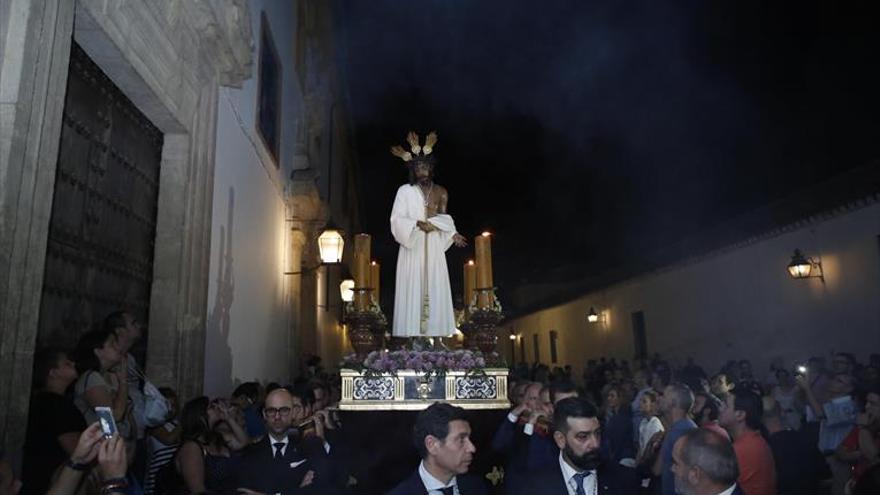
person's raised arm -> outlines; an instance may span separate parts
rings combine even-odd
[[[230,406],[225,403],[219,403],[219,408],[224,419],[229,426],[236,440],[242,448],[252,443],[252,440],[244,429],[235,419]]]
[[[205,470],[203,453],[200,445],[193,441],[188,441],[181,446],[177,455],[181,476],[189,493],[198,494],[205,492]]]
[[[108,407],[112,409],[114,420],[121,421],[125,416],[128,404],[127,387],[127,382],[123,379],[114,395],[106,383],[87,388],[84,395],[86,403],[91,407]],[[91,373],[87,380],[92,378]],[[116,375],[118,380],[118,372]]]
[[[98,472],[101,478],[101,482],[102,494],[107,495],[112,493],[121,494],[128,494],[128,483],[126,477],[127,466],[128,466],[125,441],[117,434],[101,443],[98,453]]]
[[[84,475],[97,455],[100,444],[103,438],[100,422],[95,422],[80,434],[69,460],[65,463],[57,478],[51,485],[45,495],[74,495]]]
[[[809,385],[809,381],[805,375],[795,376],[795,381],[803,392],[809,405],[813,411],[814,415],[820,420],[825,418],[824,410],[813,393]]]
[[[149,429],[149,434],[161,442],[166,445],[170,445],[178,443],[180,440],[181,427],[178,425],[170,431],[166,429],[164,425],[161,425],[157,427]]]

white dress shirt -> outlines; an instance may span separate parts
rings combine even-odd
[[[566,487],[567,487],[569,495],[576,495],[577,491],[576,481],[574,477],[578,472],[564,460],[562,452],[559,453],[559,462]],[[590,476],[585,477],[583,481],[583,487],[585,495],[592,495],[598,493],[597,486],[597,481],[596,470],[590,470]]]
[[[274,443],[282,443],[284,444],[280,449],[282,457],[285,455],[287,448],[289,444],[289,437],[285,434],[282,439],[277,439],[273,438],[271,434],[267,434],[270,444],[270,448],[273,459],[274,458],[276,450]]]
[[[422,482],[429,495],[444,495],[440,490],[449,487],[453,487],[453,491],[454,495],[460,495],[460,493],[457,486],[456,477],[454,477],[446,484],[438,480],[428,472],[424,465],[424,460],[420,464],[418,471]]]
[[[718,495],[732,495],[732,494],[736,488],[736,483],[735,483],[725,490],[719,493]]]

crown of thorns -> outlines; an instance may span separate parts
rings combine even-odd
[[[390,150],[392,154],[400,158],[405,162],[410,162],[415,159],[424,158],[431,154],[437,141],[437,132],[430,132],[425,139],[424,144],[420,144],[420,139],[417,133],[410,131],[407,136],[407,141],[410,146],[410,151],[405,150],[401,145],[392,146]]]

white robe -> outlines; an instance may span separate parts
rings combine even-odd
[[[445,252],[453,243],[453,237],[456,232],[454,221],[449,214],[439,214],[427,220],[423,194],[418,185],[407,184],[400,187],[395,198],[390,220],[392,234],[400,245],[396,272],[393,326],[393,335],[397,337],[448,336],[455,332],[455,320]],[[438,230],[427,234],[417,227],[418,220],[432,223]]]

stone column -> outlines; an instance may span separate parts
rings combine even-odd
[[[204,355],[212,200],[218,85],[216,81],[201,88],[191,134],[166,136],[161,171],[153,281],[150,312],[150,326],[147,361],[147,373],[155,383],[174,386],[182,398],[190,398],[201,393],[204,377]]]
[[[291,273],[288,278],[290,313],[289,334],[289,378],[292,382],[299,372],[301,363],[300,356],[303,348],[302,335],[302,273]],[[298,227],[290,230],[290,240],[289,244],[290,254],[288,272],[301,272],[303,268],[303,252],[306,242],[306,236]]]
[[[317,293],[318,288],[317,269],[305,271],[302,277],[301,296],[301,325],[299,329],[299,338],[302,345],[299,350],[299,355],[306,354],[317,354],[317,341],[316,337],[318,304]],[[303,251],[302,263],[304,268],[316,267],[320,262],[316,239],[316,228],[313,222],[307,222],[304,229],[306,241]]]
[[[38,323],[45,257],[66,86],[73,27],[75,2],[67,0],[6,0],[0,3],[0,93],[0,377],[0,442],[14,462],[23,442],[30,391],[32,363]]]

